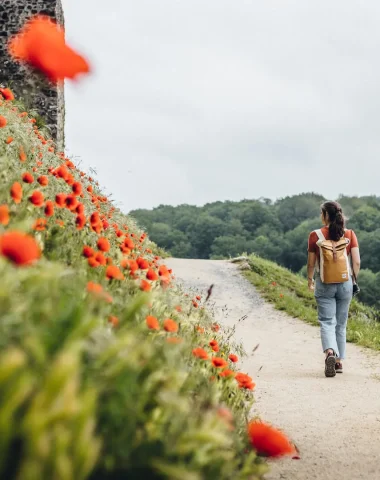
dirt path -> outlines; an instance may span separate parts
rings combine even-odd
[[[215,285],[212,299],[215,303],[216,320],[222,325],[232,326],[236,324],[236,340],[241,341],[248,353],[259,343],[259,349],[243,363],[242,370],[250,374],[256,382],[256,409],[262,418],[284,429],[296,443],[300,450],[301,460],[287,459],[273,462],[268,479],[305,480],[335,479],[346,480],[380,480],[380,355],[349,344],[344,374],[331,379],[325,379],[318,329],[277,311],[263,301],[253,287],[239,273],[236,266],[228,262],[214,261],[170,259],[167,263],[173,269],[178,281],[191,289],[204,292],[211,284]],[[238,322],[244,315],[248,315],[245,320]]]

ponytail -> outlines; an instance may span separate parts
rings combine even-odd
[[[335,202],[325,202],[322,206],[322,211],[325,217],[328,216],[329,224],[329,236],[331,240],[336,241],[340,240],[344,236],[345,226],[345,220],[343,214],[342,209],[339,203]]]

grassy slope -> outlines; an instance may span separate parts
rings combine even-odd
[[[154,271],[158,271],[154,247],[133,222],[103,197],[96,181],[69,164],[68,171],[83,187],[83,196],[78,198],[85,208],[86,225],[78,230],[75,224],[76,214],[66,208],[56,207],[53,217],[45,217],[44,208],[32,205],[28,199],[35,189],[44,193],[44,201],[54,201],[58,193],[72,193],[71,180],[53,176],[52,170],[67,162],[33,128],[29,115],[23,115],[10,103],[0,101],[0,115],[7,119],[7,125],[0,129],[0,206],[9,207],[10,221],[0,216],[0,243],[3,233],[14,230],[26,232],[37,240],[43,252],[42,258],[32,267],[16,267],[0,254],[0,478],[29,480],[57,478],[61,480],[142,478],[194,480],[211,479],[260,479],[266,467],[250,448],[246,432],[246,422],[253,400],[252,392],[239,388],[234,378],[221,378],[211,362],[194,358],[192,348],[203,347],[213,357],[209,341],[216,338],[220,346],[219,356],[227,359],[230,352],[238,352],[238,347],[226,342],[227,332],[215,332],[206,310],[193,307],[192,299],[176,288],[163,289],[159,280],[150,282],[150,292],[140,291],[140,281],[146,278],[146,270],[140,268],[133,277],[125,268],[123,280],[107,280],[105,266],[90,267],[82,254],[83,246],[88,245],[96,251],[99,236],[107,238],[111,249],[105,253],[108,263],[120,267],[123,260],[144,256]],[[89,217],[96,210],[105,222],[98,235],[90,228]],[[22,183],[23,195],[21,203],[14,203],[9,190],[15,181]],[[147,330],[146,315],[156,316],[160,326],[158,331]],[[164,331],[163,321],[172,318],[179,327],[178,333]],[[135,243],[130,252],[121,252],[120,245],[128,238]],[[88,282],[96,282],[103,291],[97,294],[87,291]],[[47,220],[46,229],[34,230],[36,218]],[[49,184],[42,188],[35,180],[41,175],[48,176]],[[35,178],[31,184],[22,182],[23,172],[30,172]],[[27,157],[20,162],[20,148]],[[5,142],[11,136],[14,142]]]
[[[316,326],[318,326],[316,305],[313,293],[309,291],[304,278],[272,262],[260,258],[252,254],[249,258],[249,263],[252,269],[251,271],[245,271],[244,274],[250,282],[254,284],[266,299],[273,303],[278,310],[284,311],[290,315],[305,321]],[[380,350],[380,322],[376,321],[379,313],[355,300],[351,304],[347,335],[348,342],[354,342],[362,346]]]

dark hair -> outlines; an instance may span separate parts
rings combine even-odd
[[[343,214],[342,209],[339,203],[333,201],[329,201],[324,203],[321,207],[322,212],[325,217],[328,216],[329,224],[329,236],[331,240],[336,241],[340,240],[344,235],[345,224],[345,220]]]

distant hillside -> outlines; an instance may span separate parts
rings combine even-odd
[[[187,258],[226,258],[238,255],[242,252],[253,253],[282,265],[295,272],[300,272],[306,263],[307,257],[307,239],[310,231],[320,226],[319,213],[324,197],[316,193],[306,193],[280,199],[274,202],[268,199],[216,202],[199,207],[188,205],[173,206],[162,205],[152,210],[135,210],[130,213],[148,232],[152,240],[176,257]],[[337,200],[341,203],[348,218],[348,226],[356,231],[360,242],[363,268],[360,280],[362,288],[361,301],[380,309],[380,197],[373,196],[359,197],[340,196]]]

